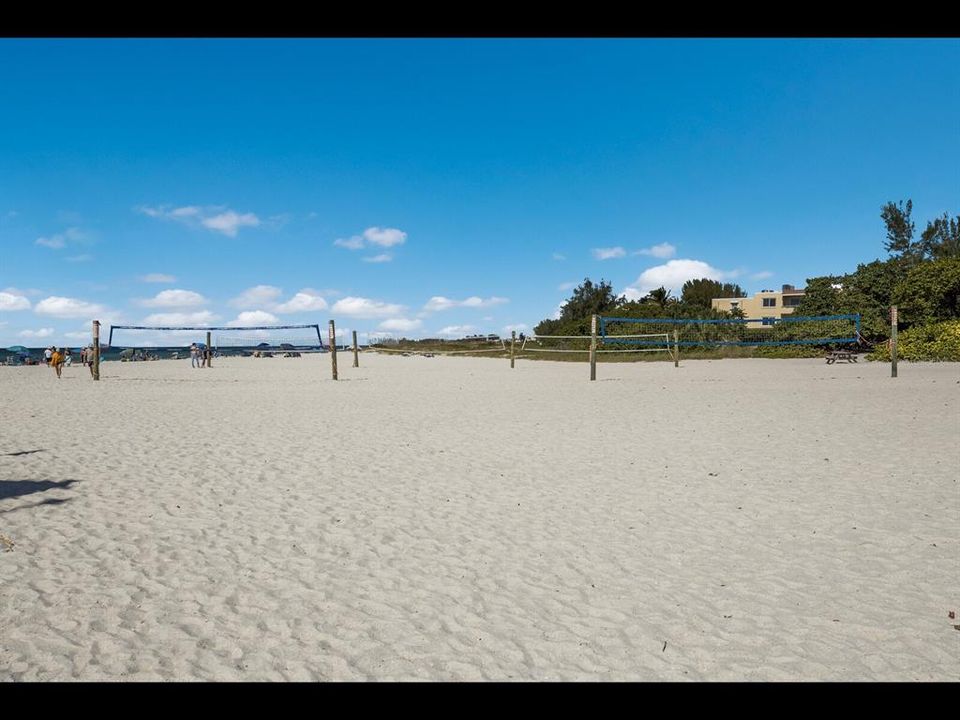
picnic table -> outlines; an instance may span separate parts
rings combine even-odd
[[[857,362],[857,357],[856,353],[850,350],[835,350],[828,353],[826,357],[826,364],[832,364],[840,360],[844,360],[848,362]]]

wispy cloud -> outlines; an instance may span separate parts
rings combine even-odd
[[[408,332],[422,328],[422,321],[418,319],[411,319],[399,317],[387,319],[379,324],[378,329],[387,331]]]
[[[750,276],[752,280],[760,280],[767,279],[773,276],[775,274],[770,271],[760,271],[755,273]]]
[[[228,305],[244,310],[250,310],[265,307],[273,303],[279,298],[282,293],[282,289],[278,287],[269,285],[262,284],[246,289],[238,296],[229,301]]]
[[[442,337],[459,337],[471,334],[475,334],[477,330],[476,326],[468,325],[453,325],[442,328],[437,334]]]
[[[407,238],[407,233],[395,228],[382,228],[374,226],[368,228],[358,235],[354,235],[348,238],[339,238],[334,241],[334,245],[344,247],[351,250],[359,250],[371,245],[387,248],[403,244]]]
[[[626,256],[626,252],[623,247],[617,246],[618,247],[606,248],[596,248],[592,249],[592,253],[595,259],[599,260],[603,260],[619,258]]]
[[[253,213],[239,213],[225,206],[197,206],[193,205],[174,208],[165,205],[156,207],[141,206],[135,209],[139,212],[153,218],[174,221],[190,226],[203,228],[223,234],[229,237],[236,237],[240,229],[246,227],[255,227],[261,225],[260,219]]]
[[[575,288],[578,284],[575,282],[565,282],[561,284],[556,288],[560,291],[566,291]]]
[[[384,253],[373,256],[368,256],[361,259],[365,262],[372,263],[381,263],[390,262],[392,259],[392,255],[388,253]]]
[[[485,299],[478,296],[473,296],[469,297],[464,300],[455,300],[441,296],[433,296],[424,306],[424,310],[430,312],[440,311],[458,307],[483,308],[504,304],[510,301],[506,298],[493,296]]]
[[[57,233],[46,237],[39,237],[35,240],[35,244],[53,249],[62,249],[69,243],[76,243],[86,241],[91,238],[88,234],[76,227],[69,227],[61,233]]]
[[[633,253],[636,255],[644,255],[651,256],[662,259],[671,258],[676,254],[676,247],[667,242],[663,242],[649,248],[641,249]]]
[[[53,328],[42,328],[35,330],[23,330],[18,335],[25,338],[36,338],[34,339],[44,338],[52,336],[55,332]]]
[[[148,283],[171,283],[176,282],[176,277],[168,274],[158,273],[150,273],[140,277],[140,281]]]
[[[566,260],[566,256],[563,255],[559,253],[553,253],[552,255],[552,259],[556,261],[562,261]]]
[[[205,310],[188,313],[179,312],[169,313],[157,313],[149,315],[144,319],[144,323],[150,325],[207,325],[220,317],[210,311]]]

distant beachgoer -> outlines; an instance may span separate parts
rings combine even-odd
[[[200,367],[199,360],[199,350],[196,343],[192,343],[190,347],[191,367],[196,368]]]
[[[87,352],[86,347],[82,348],[81,347],[80,356],[80,361],[82,365],[86,366],[87,362]]]
[[[57,377],[61,377],[62,368],[64,360],[64,355],[57,349],[55,347],[52,353],[50,361],[55,370]]]
[[[54,348],[49,347],[45,350],[44,355],[45,361],[48,366],[50,366]]]
[[[94,349],[91,347],[86,347],[86,364],[88,365],[91,377],[95,377],[94,368]]]
[[[65,355],[64,364],[68,367],[72,366],[72,356],[71,352],[68,347],[65,351]]]

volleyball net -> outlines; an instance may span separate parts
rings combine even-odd
[[[857,314],[820,316],[797,316],[787,315],[782,317],[705,319],[697,318],[634,318],[600,317],[599,333],[605,344],[615,338],[620,345],[657,346],[662,340],[644,337],[651,333],[660,336],[667,334],[672,345],[675,332],[677,347],[703,346],[707,347],[732,346],[838,345],[859,343],[861,316]]]
[[[275,350],[287,346],[294,349],[325,349],[319,324],[299,325],[247,326],[238,327],[228,326],[151,326],[110,325],[107,346],[127,348],[150,347],[186,347],[193,343],[206,343],[206,333],[211,333],[211,344],[216,347],[241,348],[256,348],[265,346]],[[117,346],[113,345],[115,332],[122,341]]]

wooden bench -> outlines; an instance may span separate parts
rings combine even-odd
[[[844,360],[848,362],[857,362],[857,356],[853,351],[845,350],[835,350],[827,354],[826,359],[826,364],[831,364],[840,360]]]

